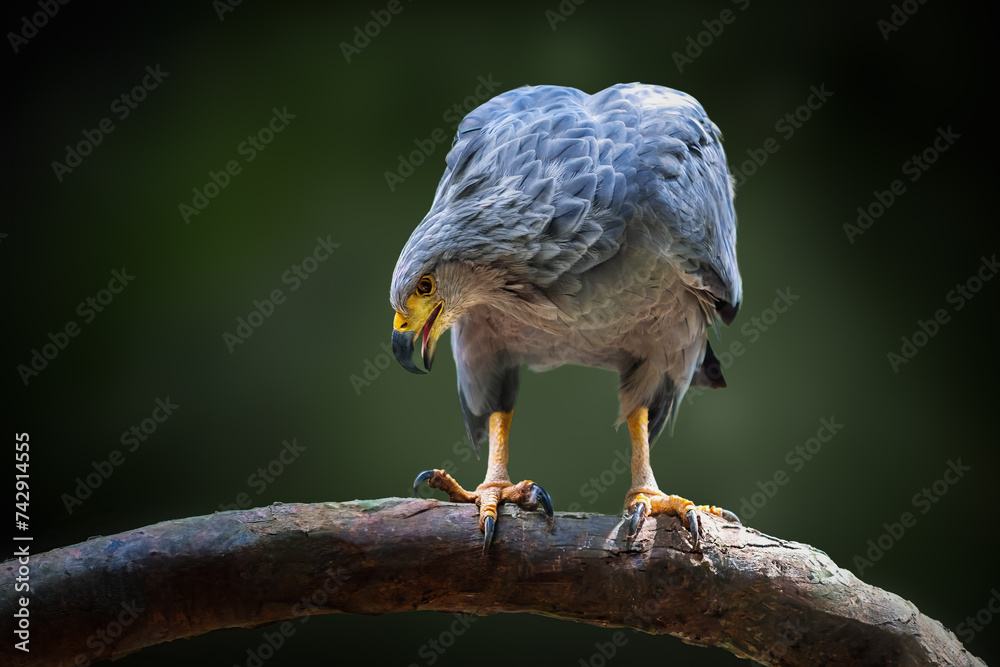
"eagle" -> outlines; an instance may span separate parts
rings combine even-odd
[[[485,551],[494,539],[498,504],[507,502],[554,517],[551,499],[541,486],[530,480],[512,483],[507,472],[509,432],[523,367],[542,372],[567,364],[611,369],[619,373],[620,422],[627,422],[632,447],[631,480],[623,515],[630,543],[648,515],[677,515],[698,545],[700,510],[737,523],[734,513],[660,491],[650,465],[649,447],[668,423],[672,426],[689,386],[725,387],[721,366],[709,344],[708,328],[731,323],[741,305],[742,285],[737,263],[733,180],[729,173],[719,131],[695,97],[667,87],[634,83],[614,85],[591,96],[575,88],[549,85],[525,86],[500,94],[469,113],[460,123],[431,207],[403,247],[391,279],[390,302],[395,311],[392,338],[393,354],[405,370],[423,374],[412,358],[417,342],[424,367],[430,372],[439,336],[451,328],[460,407],[467,434],[476,448],[488,441],[488,465],[484,482],[469,492],[442,469],[426,470],[415,479],[414,492],[423,483],[445,492],[453,502],[477,503]]]

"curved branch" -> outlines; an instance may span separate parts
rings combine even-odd
[[[704,515],[701,550],[693,550],[687,532],[673,516],[648,518],[638,540],[625,551],[620,517],[559,512],[553,525],[541,515],[502,505],[496,541],[484,555],[474,506],[427,500],[387,499],[341,503],[287,504],[169,521],[30,557],[30,653],[23,653],[6,639],[0,649],[4,665],[71,665],[121,656],[150,645],[229,627],[251,627],[318,613],[380,614],[416,610],[474,613],[528,612],[604,626],[627,626],[651,633],[675,635],[690,643],[717,646],[766,664],[793,665],[829,663],[983,665],[965,650],[953,634],[900,597],[864,583],[815,548],[766,536]],[[14,619],[22,593],[14,590],[19,563],[10,560],[0,568],[0,619]]]

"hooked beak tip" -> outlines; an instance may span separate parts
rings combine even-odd
[[[425,372],[416,366],[412,359],[415,331],[404,332],[394,329],[392,333],[392,350],[395,357],[401,366],[406,370],[415,374],[425,374]]]
[[[443,303],[439,303],[433,310],[419,331],[412,329],[408,331],[402,331],[398,329],[400,316],[397,312],[397,321],[394,325],[392,336],[392,344],[393,352],[398,362],[407,370],[416,374],[426,374],[412,362],[412,356],[416,340],[420,340],[421,348],[421,356],[427,373],[432,367],[436,340],[432,335],[432,330],[443,308]]]

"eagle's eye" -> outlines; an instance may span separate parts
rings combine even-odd
[[[426,296],[432,294],[435,288],[433,278],[429,275],[425,275],[417,282],[416,290],[419,295]]]

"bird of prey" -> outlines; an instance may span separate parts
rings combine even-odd
[[[648,514],[678,515],[698,544],[699,510],[736,522],[734,513],[661,492],[649,464],[649,444],[671,423],[689,386],[725,387],[719,363],[708,344],[707,329],[734,320],[743,292],[735,254],[736,228],[732,186],[719,131],[696,98],[666,87],[634,83],[615,85],[591,96],[569,86],[525,86],[499,95],[470,112],[460,124],[432,205],[403,248],[392,278],[390,299],[395,315],[392,343],[395,356],[407,371],[422,373],[411,358],[418,341],[425,369],[431,369],[437,339],[450,328],[457,370],[459,402],[467,433],[474,445],[489,441],[487,476],[474,492],[465,490],[445,470],[429,470],[417,476],[414,489],[424,482],[447,493],[452,501],[478,504],[485,551],[494,537],[498,503],[509,502],[554,516],[549,495],[531,480],[513,484],[507,474],[508,438],[522,365],[539,372],[572,363],[615,370],[620,374],[620,421],[627,421],[632,447],[632,483],[624,504],[630,542]]]

